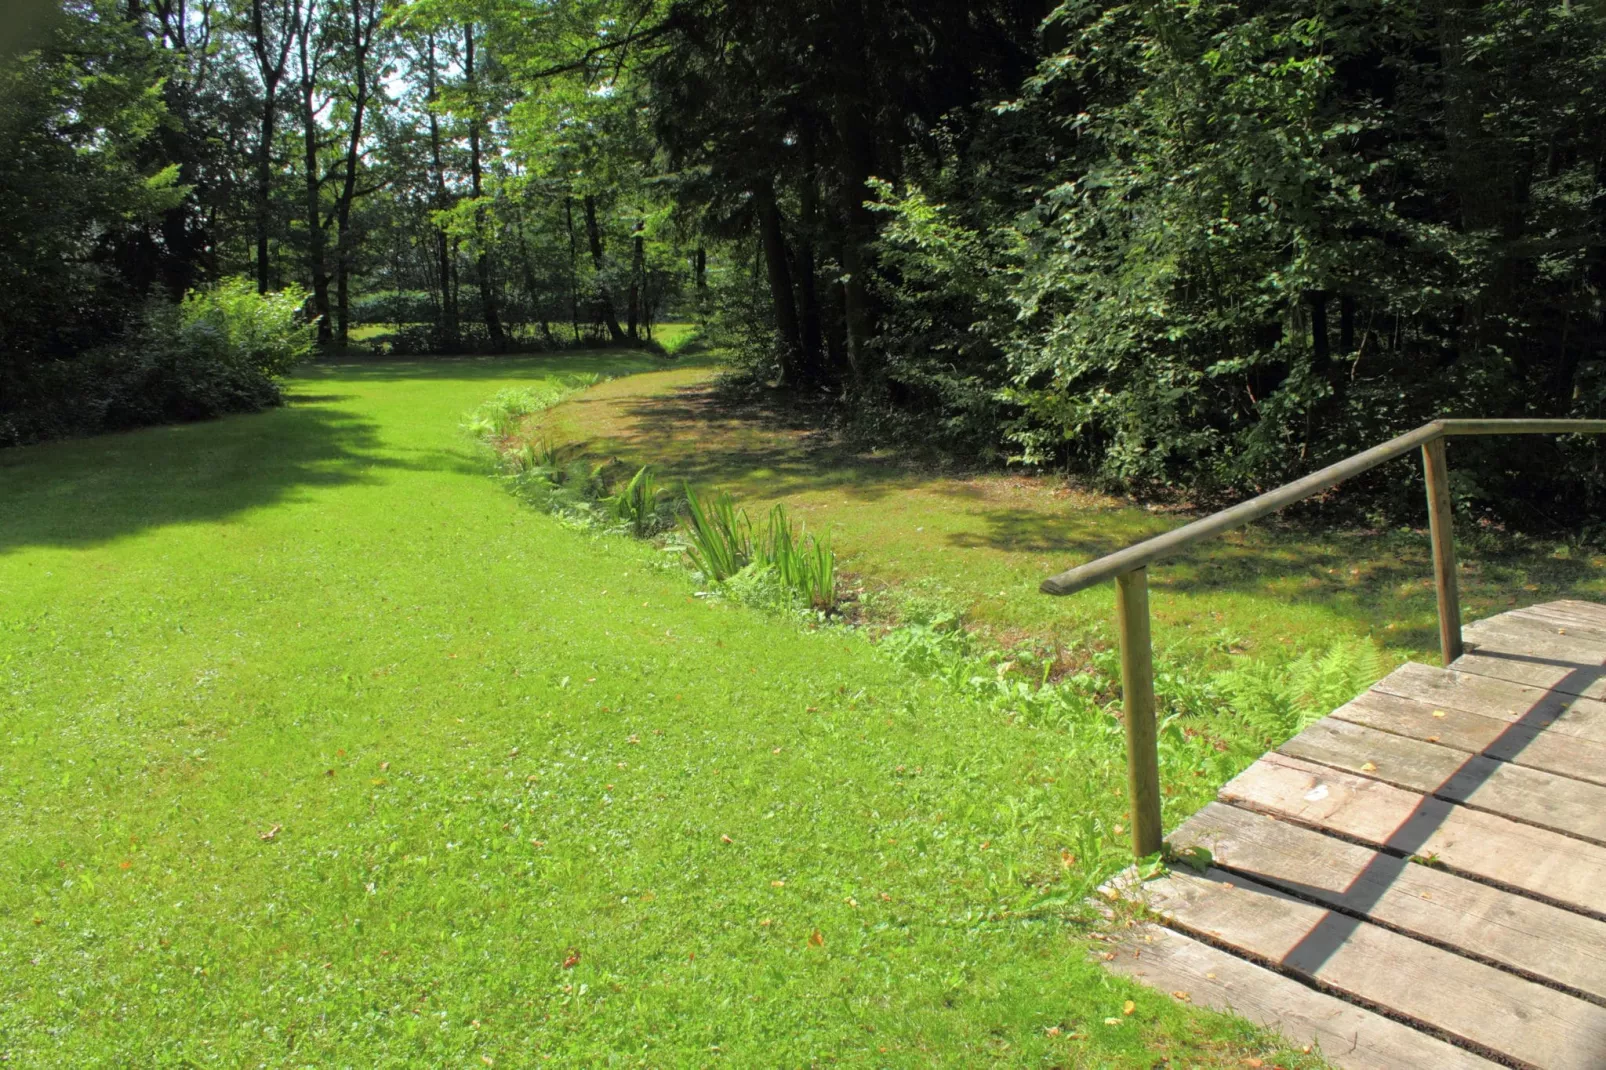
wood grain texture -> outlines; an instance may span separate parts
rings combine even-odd
[[[1335,711],[1331,717],[1375,729],[1606,786],[1606,744],[1554,732],[1554,722],[1537,717],[1521,723],[1480,715],[1371,690]]]
[[[1482,675],[1407,663],[1374,685],[1368,695],[1392,695],[1421,702],[1446,711],[1457,710],[1510,722],[1521,720],[1546,727],[1551,734],[1563,734],[1606,744],[1606,702]]]
[[[1123,933],[1121,940],[1108,946],[1115,957],[1106,964],[1113,971],[1169,993],[1183,993],[1191,1003],[1240,1016],[1280,1032],[1295,1045],[1314,1045],[1329,1063],[1344,1070],[1398,1070],[1409,1066],[1447,1070],[1491,1070],[1499,1065],[1396,1022],[1162,926],[1145,923]]]
[[[1597,1070],[1606,1063],[1606,1008],[1369,923],[1350,918],[1234,874],[1211,868],[1202,876],[1178,872],[1143,886],[1146,902],[1169,926],[1204,936],[1357,999],[1387,1008],[1474,1044],[1549,1070]]]
[[[1280,747],[1278,752],[1377,779],[1394,785],[1606,845],[1606,787],[1380,731],[1329,716]]]
[[[1221,803],[1212,803],[1186,821],[1169,839],[1175,848],[1202,847],[1210,852],[1215,864],[1272,886],[1606,1000],[1606,923],[1436,869],[1334,838],[1287,822]]]
[[[1283,817],[1400,854],[1428,857],[1452,870],[1518,889],[1581,910],[1606,915],[1606,848],[1332,768],[1272,752],[1222,788],[1220,799]]]

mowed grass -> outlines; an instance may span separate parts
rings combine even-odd
[[[812,530],[829,532],[844,565],[876,587],[951,602],[979,630],[1006,646],[1028,638],[1059,647],[1068,665],[1084,664],[1088,649],[1113,643],[1113,590],[1108,583],[1064,599],[1041,595],[1036,588],[1045,577],[1186,523],[1193,514],[1155,510],[1097,493],[1070,488],[1056,476],[952,471],[899,451],[863,452],[844,447],[792,411],[758,404],[729,406],[711,386],[718,369],[705,363],[604,383],[533,421],[527,436],[581,445],[591,458],[625,471],[652,462],[663,481],[684,478],[703,488],[727,488],[755,519],[779,501]],[[1438,661],[1437,616],[1424,506],[1421,530],[1371,530],[1266,522],[1227,535],[1150,568],[1155,644],[1176,665],[1202,675],[1233,665],[1236,655],[1275,660],[1342,641],[1371,640],[1392,660]],[[1592,547],[1543,543],[1514,546],[1461,532],[1461,597],[1464,619],[1479,619],[1518,605],[1565,597],[1606,597],[1606,553]],[[1421,478],[1409,459],[1393,462],[1409,478]]]
[[[1116,841],[1124,807],[1119,727],[1029,723],[899,670],[860,633],[818,630],[710,599],[652,545],[568,528],[504,492],[459,420],[500,388],[656,368],[651,358],[612,353],[524,359],[348,363],[308,370],[288,407],[260,415],[0,452],[0,1058],[15,1066],[1157,1066],[1303,1065],[1243,1026],[1103,974],[1075,905],[1053,899],[1090,876],[1078,844]],[[1179,803],[1196,806],[1213,789],[1200,780]]]

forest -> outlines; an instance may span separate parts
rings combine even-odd
[[[925,442],[973,462],[1057,468],[1107,489],[1204,501],[1261,490],[1437,416],[1606,416],[1606,3],[1424,0],[1127,2],[750,0],[63,0],[7,33],[0,96],[0,446],[259,407],[276,401],[275,375],[316,352],[487,354],[598,346],[652,349],[656,324],[691,321],[756,384],[791,398],[866,442]],[[1468,445],[1456,468],[1457,508],[1490,521],[1556,529],[1598,523],[1606,477],[1599,445],[1566,438],[1517,451]],[[1378,516],[1420,512],[1419,492],[1400,473],[1369,488]]]

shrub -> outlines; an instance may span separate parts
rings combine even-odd
[[[306,297],[298,288],[261,296],[247,280],[229,280],[207,290],[193,292],[181,303],[151,302],[125,341],[34,366],[0,407],[0,445],[261,410],[282,402],[281,379],[312,350],[315,334],[300,313]]]

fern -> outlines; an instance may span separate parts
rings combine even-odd
[[[1324,651],[1307,653],[1289,662],[1257,662],[1220,674],[1214,683],[1228,698],[1235,713],[1263,736],[1277,742],[1291,737],[1316,720],[1354,698],[1382,676],[1387,668],[1382,654],[1371,640],[1338,640]]]

